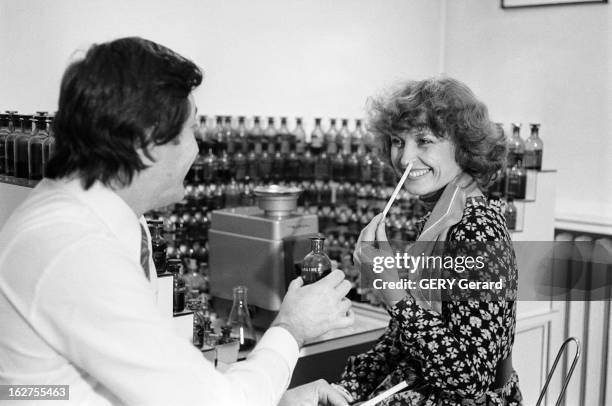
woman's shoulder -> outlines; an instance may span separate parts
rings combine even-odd
[[[463,212],[462,219],[449,230],[448,240],[467,241],[510,241],[510,236],[508,231],[503,213],[503,203],[498,200],[489,200],[484,197],[469,197]]]

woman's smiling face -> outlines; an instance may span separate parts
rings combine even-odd
[[[403,187],[413,195],[425,195],[439,190],[461,173],[461,169],[455,159],[455,146],[449,139],[436,137],[430,128],[426,126],[418,126],[399,134],[390,136],[390,152],[392,165],[396,173],[401,176],[410,161],[414,164]]]

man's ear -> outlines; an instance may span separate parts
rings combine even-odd
[[[152,165],[156,161],[157,161],[161,152],[159,146],[152,142],[145,146],[141,145],[136,148],[136,151],[141,161],[144,165],[148,166]],[[153,126],[145,131],[146,139],[150,140],[153,132]]]

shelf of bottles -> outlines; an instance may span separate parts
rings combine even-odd
[[[391,195],[397,179],[389,165],[379,154],[379,145],[364,128],[360,119],[354,120],[354,126],[349,128],[349,119],[330,119],[329,124],[324,131],[321,118],[316,118],[310,137],[306,136],[302,120],[298,117],[291,131],[285,118],[281,118],[278,128],[274,117],[268,117],[264,126],[260,117],[254,117],[249,127],[245,117],[219,116],[211,123],[206,116],[201,116],[196,134],[200,152],[186,178],[186,194],[183,202],[147,214],[148,219],[160,221],[152,230],[154,249],[164,253],[166,260],[196,261],[192,266],[207,280],[208,246],[208,233],[212,210],[230,207],[257,205],[252,190],[262,184],[283,184],[300,187],[303,191],[298,202],[298,212],[318,215],[320,232],[325,235],[325,250],[338,267],[346,272],[349,278],[356,278],[358,273],[352,266],[352,253],[360,232],[384,207]],[[535,199],[536,172],[541,166],[541,140],[536,160],[531,160],[530,149],[516,132],[509,140],[510,152],[506,171],[499,173],[495,182],[488,191],[489,197],[502,200],[509,227],[514,233],[523,230],[524,204]],[[425,213],[425,208],[416,197],[402,191],[386,219],[389,239],[411,241],[415,239],[418,225]],[[537,136],[538,124],[532,124],[532,135]],[[165,266],[160,262],[157,269],[163,270]]]
[[[170,269],[181,275],[200,275],[197,290],[207,293],[208,234],[211,210],[229,207],[256,205],[252,189],[263,184],[285,184],[299,187],[303,190],[298,203],[298,211],[319,215],[319,231],[326,235],[325,248],[331,259],[350,275],[354,275],[350,258],[360,231],[382,209],[390,197],[397,179],[392,169],[379,153],[380,146],[359,120],[329,119],[324,130],[322,118],[316,118],[308,138],[301,118],[297,118],[290,131],[287,118],[266,117],[265,123],[259,116],[247,121],[246,117],[216,116],[214,121],[202,115],[195,135],[200,151],[186,178],[186,198],[177,204],[146,214],[147,219],[160,221],[150,225],[158,269],[162,275]],[[32,187],[45,176],[45,164],[53,154],[55,140],[51,131],[52,117],[42,110],[33,115],[21,115],[16,110],[0,114],[0,181]],[[504,200],[508,226],[513,231],[523,230],[524,204],[535,200],[537,174],[542,164],[542,142],[539,137],[539,124],[530,124],[531,136],[524,141],[520,135],[521,124],[512,123],[512,136],[507,138],[509,149],[507,169],[499,174],[488,192],[489,197]],[[417,226],[425,210],[419,200],[402,190],[386,219],[389,239],[414,241]],[[179,260],[181,266],[167,267],[168,260]],[[188,293],[190,283],[180,282]],[[502,124],[497,127],[503,133]]]
[[[50,130],[53,118],[46,112],[40,111],[33,115],[22,115],[15,111],[6,111],[5,114],[0,114],[0,181],[23,186],[34,186],[45,174],[45,165],[54,151],[55,140]]]

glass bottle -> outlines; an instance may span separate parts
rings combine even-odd
[[[523,141],[520,136],[521,123],[512,123],[512,135],[508,141],[508,167],[511,168],[520,160],[523,161],[524,159],[525,145]]]
[[[348,128],[348,119],[342,119],[341,123],[341,127],[338,133],[336,140],[338,151],[341,151],[344,156],[350,155],[351,149],[351,138],[352,140],[351,134]]]
[[[204,114],[199,117],[199,124],[195,131],[195,135],[196,141],[198,145],[198,149],[202,154],[206,149],[206,145],[207,118]]]
[[[287,117],[281,117],[281,125],[278,131],[277,136],[277,142],[276,149],[281,151],[285,150],[287,155],[291,149],[292,139],[292,134],[288,128],[287,123]]]
[[[247,178],[251,181],[257,181],[260,179],[259,166],[259,158],[261,154],[261,142],[253,140],[249,142],[249,150],[248,154],[246,158],[246,168]]]
[[[222,148],[224,132],[223,116],[218,115],[220,116],[216,116],[216,123],[212,131],[212,136],[210,140],[213,152],[217,156],[219,156]]]
[[[314,169],[315,171],[315,179],[318,180],[326,181],[330,179],[331,171],[330,159],[325,149],[321,149],[319,154],[316,156]]]
[[[6,175],[13,176],[15,175],[15,140],[18,134],[16,126],[18,123],[17,111],[6,111],[8,115],[8,134],[5,140],[5,171]]]
[[[509,197],[504,211],[504,215],[508,229],[508,230],[512,231],[516,230],[517,220],[517,209],[513,202],[514,199],[511,197]]]
[[[221,149],[220,155],[218,159],[218,168],[217,173],[218,179],[224,182],[229,181],[232,176],[233,167],[231,158],[226,149]]]
[[[352,152],[345,157],[345,174],[346,180],[354,183],[361,181],[360,176],[360,158],[357,152]]]
[[[312,154],[309,147],[305,149],[303,154],[298,157],[299,161],[299,180],[306,180],[310,181],[314,179],[315,163],[315,159]]]
[[[247,155],[249,148],[248,149],[249,142],[248,131],[245,122],[245,116],[239,116],[238,121],[238,127],[236,131],[237,139],[237,151],[241,151],[243,155]]]
[[[240,198],[241,192],[239,187],[234,178],[230,182],[227,186],[225,192],[225,206],[230,208],[234,207],[238,207],[240,204]]]
[[[543,147],[543,143],[539,136],[539,130],[540,124],[534,123],[530,124],[531,132],[530,137],[526,140],[525,145],[525,168],[528,169],[541,170],[542,164]]]
[[[302,263],[302,269],[301,276],[304,281],[304,284],[308,284],[313,283],[324,277],[331,272],[331,261],[324,251],[324,244],[325,238],[321,237],[311,237],[311,252],[306,255]]]
[[[151,237],[152,253],[152,257],[156,270],[158,276],[166,272],[167,260],[166,256],[166,252],[168,245],[166,239],[162,236],[163,226],[163,220],[155,220],[151,222],[153,226],[153,232]]]
[[[179,259],[168,259],[167,264],[167,270],[173,274],[173,312],[178,313],[183,311],[185,307],[186,293],[185,281],[183,277],[182,266],[182,261]]]
[[[310,148],[312,153],[315,158],[322,152],[324,141],[324,134],[321,125],[321,118],[315,118],[315,126],[311,134]]]
[[[341,182],[345,181],[345,158],[341,151],[339,151],[331,158],[331,177],[334,181]]]
[[[300,179],[300,158],[296,152],[293,148],[286,157],[285,165],[286,173],[286,180],[293,181]]]
[[[194,310],[193,317],[193,333],[192,342],[195,347],[200,348],[203,346],[204,333],[205,315],[205,308],[202,307],[202,302],[198,300],[190,303],[191,310]]]
[[[306,149],[306,134],[302,122],[302,118],[297,117],[296,120],[296,127],[293,131],[293,136],[295,140],[295,152],[299,155],[304,154]]]
[[[239,142],[238,138],[237,130],[232,125],[232,116],[225,116],[224,135],[224,140],[226,143],[226,148],[227,152],[231,157],[235,152],[237,143]]]
[[[277,131],[275,127],[274,118],[272,117],[268,117],[268,124],[265,130],[264,129],[263,139],[265,143],[266,148],[264,148],[270,156],[274,156],[273,155],[276,149],[276,145]]]
[[[209,148],[208,153],[204,158],[202,163],[203,163],[202,177],[204,182],[211,182],[215,179],[218,169],[218,162],[216,156],[214,155],[213,148]]]
[[[261,179],[267,181],[271,179],[272,161],[273,157],[269,154],[267,150],[263,150],[259,158],[258,172]]]
[[[46,139],[43,144],[43,178],[46,174],[46,168],[47,164],[53,156],[55,151],[55,138],[52,129],[52,118],[47,116],[46,121],[46,125],[47,131],[49,135]]]
[[[259,116],[255,116],[253,122],[253,127],[249,130],[248,134],[249,142],[252,146],[251,147],[253,151],[258,151],[258,154],[267,149],[267,142],[264,148],[263,141],[263,129],[262,129]]]
[[[8,115],[4,114],[0,114],[0,175],[5,174],[6,161],[5,152],[5,145],[6,139],[9,133],[8,124]]]
[[[324,137],[325,147],[326,151],[329,156],[334,156],[338,151],[337,138],[339,134],[336,125],[336,119],[332,118],[330,121],[330,126]]]
[[[185,281],[186,287],[187,300],[199,298],[200,294],[205,292],[208,288],[208,283],[204,275],[201,274],[198,266],[196,258],[190,258],[187,262],[187,271],[184,277]]]
[[[256,343],[256,338],[255,331],[252,325],[250,313],[248,308],[247,297],[247,287],[243,286],[237,286],[233,288],[233,303],[228,320],[227,326],[231,327],[231,336],[238,339],[240,344],[239,351],[247,351],[252,349]]]
[[[350,139],[351,147],[351,152],[357,154],[361,153],[365,153],[364,142],[364,133],[362,125],[362,119],[356,119],[356,123],[355,130],[351,134],[351,141]]]
[[[43,176],[43,150],[45,141],[49,135],[47,128],[46,120],[47,112],[45,111],[36,111],[37,116],[33,120],[33,126],[37,129],[32,134],[28,142],[28,179],[35,180],[40,180]]]
[[[19,130],[15,138],[14,151],[14,157],[15,177],[27,179],[29,175],[28,144],[30,138],[33,134],[32,133],[33,120],[32,116],[19,116]]]
[[[520,160],[510,169],[509,169],[506,177],[507,179],[507,184],[506,188],[507,196],[516,199],[524,199],[526,192],[526,173],[522,165],[522,161]]]

